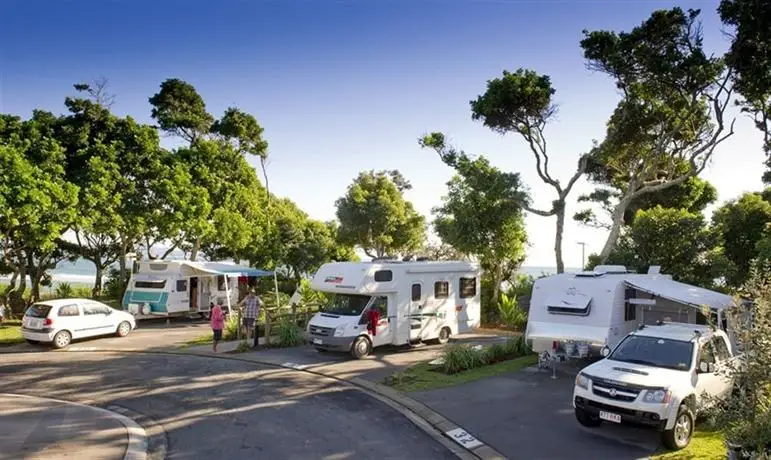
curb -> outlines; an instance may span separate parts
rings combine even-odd
[[[85,408],[100,412],[116,420],[122,424],[126,430],[128,441],[123,460],[147,460],[148,440],[146,431],[132,419],[120,413],[100,407],[69,401],[51,398],[38,397],[26,395],[4,393],[0,396],[16,397],[51,401],[57,403]]]
[[[472,459],[491,460],[508,460],[505,456],[469,433],[461,427],[425,405],[387,386],[357,377],[347,379],[309,369],[305,366],[292,363],[279,363],[239,357],[236,355],[204,353],[179,349],[151,350],[135,348],[116,349],[96,347],[71,347],[56,352],[73,352],[134,353],[190,356],[237,361],[308,373],[337,381],[352,386],[385,403],[402,414],[410,421],[447,448],[457,457],[466,460]],[[22,353],[34,353],[34,351],[23,351]]]

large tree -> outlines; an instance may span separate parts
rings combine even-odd
[[[348,188],[346,194],[336,201],[337,217],[340,224],[338,236],[340,243],[360,247],[369,257],[378,258],[403,254],[411,254],[420,248],[425,238],[425,218],[415,211],[411,203],[404,199],[403,192],[411,188],[409,182],[397,171],[368,171],[360,173]]]
[[[514,72],[504,71],[502,77],[488,80],[486,92],[470,102],[473,119],[482,121],[485,126],[500,134],[515,133],[523,138],[535,160],[537,174],[543,182],[554,189],[556,197],[547,209],[538,209],[524,202],[524,210],[540,216],[556,216],[556,227],[554,248],[558,274],[564,271],[562,248],[566,207],[566,201],[576,182],[584,172],[586,165],[585,155],[579,158],[577,169],[565,184],[553,176],[549,166],[550,160],[545,134],[546,127],[557,113],[557,107],[553,99],[555,92],[549,76],[539,74],[533,71],[520,68]]]
[[[451,245],[463,253],[477,257],[484,268],[493,275],[493,305],[497,301],[501,283],[509,278],[524,260],[527,242],[522,205],[528,201],[522,190],[519,175],[515,173],[505,173],[493,166],[482,156],[472,159],[463,152],[446,145],[444,137],[438,132],[423,137],[420,142],[423,147],[434,149],[446,163],[454,167],[458,173],[447,183],[448,191],[441,206],[435,208],[434,228],[443,241]]]
[[[771,183],[771,101],[771,2],[764,0],[722,0],[718,9],[721,18],[724,23],[734,29],[733,39],[726,57],[728,64],[733,70],[733,79],[736,91],[743,97],[740,103],[743,110],[752,116],[758,129],[763,133],[764,139],[763,147],[767,157],[766,162],[767,170],[763,177],[765,183]]]
[[[717,146],[733,134],[733,122],[727,124],[724,119],[724,112],[731,97],[729,76],[721,59],[705,55],[697,10],[674,9],[655,11],[649,18],[630,32],[584,31],[585,38],[580,42],[589,68],[609,75],[614,81],[622,96],[607,125],[606,138],[590,152],[592,161],[600,164],[606,170],[599,182],[610,197],[611,222],[608,236],[599,257],[602,262],[607,259],[617,243],[627,211],[632,203],[645,195],[670,189],[700,174],[709,163]]]

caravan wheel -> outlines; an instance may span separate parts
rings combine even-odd
[[[351,349],[351,353],[354,357],[358,359],[362,359],[366,357],[370,353],[372,349],[372,345],[369,339],[363,336],[359,336],[354,342]]]

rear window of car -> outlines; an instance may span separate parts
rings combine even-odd
[[[25,311],[25,316],[37,318],[46,318],[51,310],[52,307],[50,305],[42,304],[33,304]]]

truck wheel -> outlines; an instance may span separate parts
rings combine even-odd
[[[368,338],[363,336],[359,336],[354,342],[351,349],[351,353],[354,357],[358,359],[362,359],[366,357],[371,352],[372,346]]]
[[[685,405],[681,405],[678,411],[673,429],[663,431],[661,435],[661,440],[666,447],[671,450],[679,450],[685,448],[690,442],[693,433],[694,425],[694,416],[691,410]]]
[[[579,408],[575,408],[574,410],[576,418],[581,425],[587,427],[596,427],[600,426],[602,422],[600,418],[592,416],[584,410]]]

